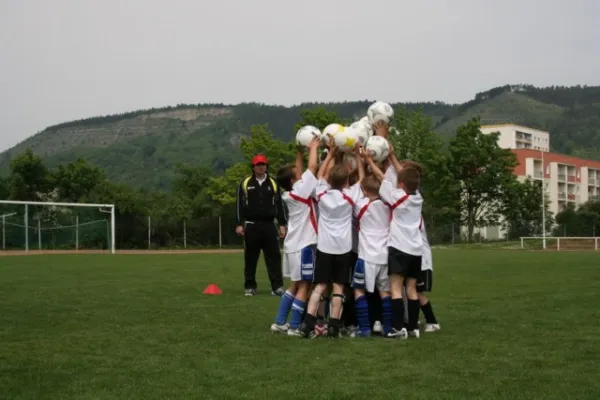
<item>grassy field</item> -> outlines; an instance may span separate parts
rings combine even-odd
[[[380,339],[307,340],[273,335],[268,331],[279,300],[267,294],[266,271],[261,265],[259,295],[253,298],[242,297],[242,263],[240,255],[85,255],[17,257],[0,257],[0,399],[312,399],[555,399],[600,399],[600,329],[600,254],[480,250],[440,250],[435,253],[435,286],[431,297],[443,330],[422,336],[420,340],[399,341]],[[200,294],[208,283],[216,283],[225,291],[220,297]]]

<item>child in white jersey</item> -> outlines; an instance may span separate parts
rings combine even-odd
[[[365,196],[357,202],[354,210],[358,223],[358,250],[359,254],[354,270],[352,286],[354,290],[356,314],[358,321],[358,330],[354,332],[353,337],[367,337],[371,335],[371,322],[369,316],[369,306],[365,291],[373,294],[376,286],[382,301],[383,334],[390,332],[392,328],[392,317],[390,291],[387,262],[388,260],[387,243],[389,235],[390,219],[389,206],[379,197],[380,183],[374,175],[367,175],[362,184],[362,190]]]
[[[390,205],[392,216],[388,241],[388,271],[390,278],[393,324],[393,328],[385,337],[395,338],[419,337],[418,322],[419,303],[416,288],[416,281],[420,273],[423,250],[423,241],[421,231],[423,199],[418,191],[420,179],[419,169],[412,165],[404,167],[399,163],[394,154],[392,145],[390,148],[389,160],[396,169],[398,174],[396,186],[386,180],[383,173],[370,157],[366,157],[372,172],[382,182],[379,193],[382,199]],[[403,289],[406,282],[408,302],[408,331],[404,325],[404,312]]]
[[[315,138],[309,146],[308,168],[302,174],[303,166],[303,149],[298,150],[295,165],[290,165],[280,168],[277,174],[277,180],[280,187],[284,190],[282,198],[288,208],[288,219],[287,234],[284,240],[283,273],[285,277],[290,278],[291,284],[281,299],[275,321],[271,326],[271,331],[275,333],[286,333],[291,336],[300,336],[299,328],[305,311],[306,302],[313,277],[315,246],[317,242],[317,222],[313,207],[312,194],[318,183],[316,176],[318,165],[318,149],[320,145],[320,138]],[[289,325],[286,321],[291,308],[292,313]]]
[[[330,337],[339,337],[342,324],[341,318],[344,300],[344,287],[350,283],[350,261],[352,246],[352,231],[351,227],[353,208],[361,193],[360,182],[364,174],[362,163],[359,164],[359,182],[348,189],[349,172],[347,166],[342,163],[336,164],[329,170],[329,165],[338,150],[331,140],[331,148],[325,160],[319,169],[319,184],[317,188],[318,207],[319,213],[318,226],[317,251],[313,282],[315,286],[310,296],[306,314],[300,329],[304,336],[313,337],[319,304],[329,284],[333,286],[327,334]],[[323,179],[328,169],[328,182]]]

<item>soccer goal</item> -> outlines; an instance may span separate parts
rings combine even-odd
[[[592,250],[596,251],[600,250],[600,237],[546,237],[545,239],[541,237],[521,237],[521,248],[524,249],[539,250],[544,249],[560,251],[573,250]]]
[[[1,251],[36,251],[59,250],[63,251],[76,250],[105,250],[115,254],[115,206],[111,204],[18,201],[0,200],[0,211],[2,236]]]

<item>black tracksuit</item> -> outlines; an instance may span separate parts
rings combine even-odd
[[[283,287],[283,281],[281,265],[281,255],[279,245],[279,232],[275,224],[275,218],[280,226],[287,226],[287,220],[280,190],[274,188],[268,174],[263,183],[259,184],[254,173],[247,184],[247,196],[243,187],[244,179],[240,183],[237,195],[237,224],[244,226],[245,232],[244,236],[245,282],[245,289],[257,289],[256,271],[261,249],[263,252],[272,290]]]

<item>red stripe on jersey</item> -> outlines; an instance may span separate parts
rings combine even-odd
[[[409,196],[409,194],[406,194],[398,200],[392,205],[391,204],[391,209],[393,210],[403,203]]]
[[[326,193],[327,195],[327,190],[325,190],[325,191],[319,194],[318,193],[317,201],[319,201]]]
[[[350,197],[344,193],[342,191],[342,194],[343,198],[349,202],[352,207],[354,207],[354,203],[351,197]]]
[[[291,192],[289,192],[290,197],[295,200],[302,203],[307,205],[309,208],[309,218],[310,222],[313,227],[314,231],[317,232],[318,230],[317,226],[318,227],[316,218],[313,206],[313,200],[312,202],[310,198],[304,198],[295,194]]]
[[[365,214],[371,203],[379,199],[374,199],[376,200],[369,200],[369,202],[362,207],[359,211],[356,218],[357,220],[357,230],[360,231],[360,221],[364,214]],[[389,204],[385,203],[383,203],[387,205]]]

